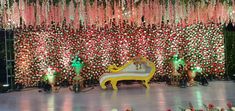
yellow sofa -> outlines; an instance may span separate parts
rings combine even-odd
[[[139,57],[141,58],[137,61],[141,63],[142,68],[137,70],[135,66],[137,66],[133,63],[136,62],[136,59],[134,59],[130,60],[123,65],[124,66],[118,67],[116,65],[112,65],[108,66],[108,71],[109,69],[110,73],[106,73],[101,76],[99,81],[102,89],[106,89],[106,82],[110,81],[114,90],[117,90],[117,83],[118,81],[127,80],[139,80],[143,81],[143,85],[144,84],[146,88],[149,88],[149,82],[153,76],[156,70],[155,64],[144,57]]]

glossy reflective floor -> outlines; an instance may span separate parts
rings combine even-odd
[[[118,92],[112,91],[111,89],[103,90],[98,86],[93,89],[86,92],[75,93],[71,92],[68,88],[61,88],[58,93],[50,93],[38,92],[38,89],[24,89],[24,91],[0,94],[0,111],[110,111],[114,108],[118,109],[118,111],[122,111],[128,107],[132,107],[134,111],[165,111],[168,109],[173,109],[173,111],[179,111],[181,107],[187,107],[190,101],[195,107],[203,107],[203,104],[207,104],[212,103],[221,107],[226,107],[227,101],[231,101],[235,105],[235,83],[231,81],[213,81],[215,82],[210,82],[209,86],[198,86],[183,88],[168,86],[164,83],[151,83],[151,90],[146,90],[143,86],[138,84],[130,85],[123,85],[119,86]]]

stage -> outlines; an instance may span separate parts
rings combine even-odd
[[[180,108],[187,108],[190,101],[196,108],[203,108],[203,104],[213,104],[216,106],[227,108],[226,103],[230,100],[234,105],[235,101],[235,83],[231,81],[213,81],[207,86],[202,86],[200,85],[192,87],[182,88],[171,86],[169,86],[164,83],[150,83],[150,90],[146,90],[143,86],[139,84],[127,85],[123,85],[119,86],[119,90],[116,92],[111,89],[111,87],[107,90],[101,90],[100,86],[96,86],[92,89],[85,89],[89,91],[77,93],[72,92],[67,88],[61,88],[58,93],[51,93],[39,92],[39,89],[35,88],[27,88],[22,91],[18,92],[13,92],[0,94],[0,105],[1,111],[110,111],[115,108],[119,111],[122,111],[127,108],[131,108],[135,111],[165,111],[169,109],[176,111],[180,110]]]

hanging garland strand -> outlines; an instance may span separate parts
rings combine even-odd
[[[34,3],[35,5],[37,1],[39,1],[39,3],[42,7],[43,2],[53,2],[53,5],[56,6],[60,3],[58,2],[62,2],[62,0],[49,0],[49,1],[47,0],[27,0],[28,5],[29,4]],[[187,5],[189,1],[190,3],[191,1],[192,5],[197,5],[197,2],[206,2],[204,3],[208,5],[209,3],[210,5],[210,1],[206,0],[181,0],[181,2],[182,2],[186,5]],[[225,4],[229,4],[227,5],[232,6],[233,2],[232,0],[219,0],[220,3]],[[18,5],[20,0],[9,0],[9,6],[11,7],[15,1]],[[134,0],[134,3],[137,8],[142,2],[142,0],[138,0]],[[164,5],[167,5],[168,1],[169,0],[166,0],[163,2],[163,0],[159,0],[159,3],[162,5],[164,3],[167,3]],[[114,2],[117,2],[118,5],[119,0],[108,0],[111,3],[109,4],[114,4]],[[97,0],[97,2],[102,2],[103,4],[107,4],[106,1],[106,0]],[[94,4],[95,0],[89,0],[90,5],[92,6]],[[175,5],[176,1],[177,0],[171,0],[172,5]],[[71,1],[72,0],[66,0],[66,4],[69,5]],[[143,3],[148,3],[148,0],[143,0],[145,2]],[[76,0],[73,0],[74,3],[76,3]],[[88,0],[84,0],[85,3]]]
[[[208,21],[212,21],[216,23],[221,22],[223,23],[228,21],[230,19],[233,21],[235,21],[233,5],[233,0],[179,0],[181,1],[173,0],[161,0],[154,2],[150,2],[153,0],[130,0],[116,0],[67,0],[8,0],[2,1],[1,7],[3,14],[3,20],[3,26],[7,28],[11,21],[14,26],[19,26],[23,19],[26,26],[36,23],[35,25],[38,25],[42,22],[46,22],[48,25],[53,20],[57,22],[62,22],[62,18],[66,18],[69,23],[74,21],[70,21],[69,18],[72,16],[76,22],[75,27],[79,26],[78,23],[80,16],[88,16],[83,19],[84,25],[88,25],[85,23],[93,24],[97,24],[104,25],[104,21],[108,21],[112,18],[118,17],[121,21],[124,19],[128,21],[132,21],[134,24],[141,25],[141,17],[143,16],[146,22],[146,24],[159,23],[162,21],[166,22],[167,20],[174,21],[178,21],[174,23],[181,23],[185,26],[191,24],[195,21],[206,23]],[[79,12],[76,10],[79,5],[80,7],[82,2],[83,4],[81,8],[79,8]],[[139,6],[148,6],[144,4],[149,4],[149,7],[142,8]],[[32,4],[36,7],[33,9],[29,9]],[[88,18],[93,18],[96,16],[98,20],[93,20]],[[97,10],[98,13],[94,13],[92,10]],[[145,14],[140,15],[142,11],[145,11]],[[32,17],[35,13],[38,17]],[[55,19],[50,17],[57,15]],[[211,8],[211,4],[216,8]],[[14,2],[18,4],[13,6]],[[93,7],[96,2],[97,6]],[[66,9],[64,6],[70,7]],[[73,4],[75,6],[69,6]],[[62,13],[58,13],[59,10]],[[56,6],[52,8],[51,6]],[[133,3],[134,7],[132,8]],[[154,10],[154,13],[151,11]],[[22,20],[18,20],[21,18]],[[107,8],[105,7],[110,6]]]

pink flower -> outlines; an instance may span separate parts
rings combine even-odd
[[[229,102],[228,101],[227,106],[230,110],[232,108],[232,104],[233,103]]]
[[[195,111],[195,110],[192,106],[191,111]]]
[[[209,109],[213,109],[214,107],[214,105],[213,104],[209,104],[208,107]]]

